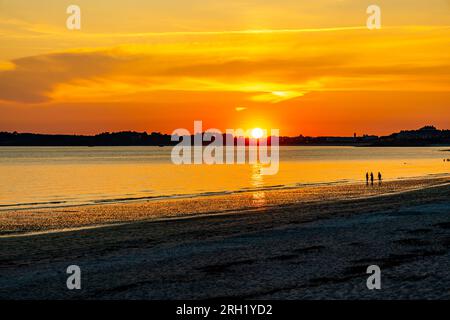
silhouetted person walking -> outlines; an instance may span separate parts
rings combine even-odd
[[[380,185],[382,181],[382,176],[381,172],[378,172],[378,179]]]
[[[369,183],[369,174],[370,173],[366,172],[366,182],[367,186]]]
[[[374,175],[372,171],[370,175],[371,182],[372,186],[374,182]]]

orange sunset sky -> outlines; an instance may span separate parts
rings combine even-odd
[[[127,130],[172,132],[176,128],[192,128],[194,120],[203,120],[205,128],[279,128],[281,135],[321,135],[386,134],[403,129],[412,129],[431,123],[441,128],[450,128],[450,0],[392,0],[388,1],[324,0],[229,0],[225,1],[199,0],[127,0],[70,0],[0,0],[0,131],[82,134]],[[79,4],[82,16],[82,30],[72,31],[66,28],[66,8],[71,4]],[[382,29],[369,31],[366,26],[366,8],[371,4],[380,5],[382,12]]]

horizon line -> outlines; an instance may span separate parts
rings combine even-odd
[[[151,134],[167,135],[171,136],[171,133],[166,133],[155,131],[148,132],[148,131],[125,130],[115,131],[105,131],[97,133],[88,134],[78,133],[49,133],[29,132],[7,131],[0,130],[0,134],[28,134],[33,135],[56,136],[70,136],[89,137],[93,137],[105,134],[132,133],[152,135]],[[379,137],[388,136],[397,133],[405,131],[418,131],[424,128],[429,127],[433,127],[439,131],[450,131],[450,129],[440,129],[433,125],[424,125],[419,128],[413,129],[398,129],[398,131],[385,135],[370,134],[356,135],[356,137],[365,137],[363,136]],[[333,135],[329,135],[315,136],[299,134],[293,136],[285,135],[272,136],[268,135],[267,138],[272,137],[287,137],[285,138],[306,137],[318,138],[327,137],[342,137],[340,138],[355,137],[356,132],[352,135],[347,136]],[[223,135],[226,135],[226,132],[219,132]],[[187,136],[193,136],[196,134],[192,134]],[[204,130],[201,135],[205,134]],[[240,136],[233,136],[236,137],[242,137]]]

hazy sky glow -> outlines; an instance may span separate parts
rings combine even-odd
[[[450,1],[377,1],[382,10],[382,29],[369,31],[365,28],[366,8],[372,2],[347,0],[292,1],[230,0],[102,1],[49,1],[0,0],[0,131],[63,133],[91,133],[126,130],[170,132],[179,127],[191,128],[194,120],[203,120],[205,126],[222,129],[259,127],[280,129],[282,135],[317,135],[365,133],[383,134],[405,128],[414,128],[427,123],[450,129]],[[70,31],[65,28],[66,8],[71,3],[77,3],[82,9],[82,31]]]

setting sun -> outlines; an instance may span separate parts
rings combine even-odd
[[[251,136],[256,139],[259,139],[263,137],[264,135],[264,131],[260,128],[254,128],[251,132]]]

